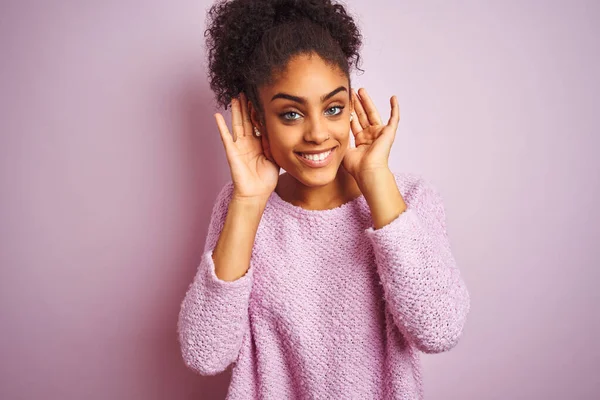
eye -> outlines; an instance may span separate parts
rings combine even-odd
[[[344,108],[344,106],[333,106],[326,110],[326,114],[329,115],[334,116],[340,114]],[[334,110],[334,112],[331,113],[332,110]],[[337,111],[336,113],[335,111],[336,109]]]
[[[288,112],[280,114],[280,118],[281,116],[284,120],[293,121],[299,118],[301,116],[297,112],[291,111]]]

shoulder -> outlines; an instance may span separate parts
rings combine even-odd
[[[225,214],[233,194],[233,182],[230,180],[223,185],[217,194],[214,201],[213,210],[213,217]]]
[[[435,185],[420,174],[408,172],[393,172],[399,190],[408,206],[418,207],[429,206],[443,206],[443,200],[441,194]]]
[[[404,199],[411,214],[417,217],[427,229],[440,235],[447,236],[446,225],[446,209],[442,195],[435,186],[421,175],[413,173],[394,173],[400,192]]]
[[[230,179],[222,186],[218,193],[217,197],[217,201],[228,201],[231,199],[233,191],[233,187],[234,187],[233,183]]]

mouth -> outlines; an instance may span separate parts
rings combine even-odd
[[[320,153],[307,153],[295,152],[296,156],[306,165],[313,168],[319,168],[327,166],[333,160],[333,156],[337,149],[337,146],[335,147]]]

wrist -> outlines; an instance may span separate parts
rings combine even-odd
[[[374,227],[376,230],[388,224],[396,218],[406,210],[407,206],[398,188],[394,174],[388,168],[387,171],[382,169],[377,171],[372,171],[363,175],[358,185],[361,190],[370,209]]]
[[[395,181],[394,175],[388,167],[381,167],[379,168],[372,168],[365,170],[361,171],[357,174],[356,181],[362,193],[366,195],[368,193],[390,183]]]
[[[232,208],[233,207],[242,211],[250,213],[257,213],[262,214],[266,206],[269,197],[262,197],[264,196],[257,197],[239,196],[234,193],[230,201],[229,207]]]

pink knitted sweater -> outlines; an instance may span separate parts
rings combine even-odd
[[[270,197],[258,229],[248,272],[236,281],[225,282],[215,276],[212,253],[224,222],[233,187],[230,182],[221,190],[214,207],[202,261],[182,303],[178,325],[179,339],[185,364],[202,375],[216,375],[235,362],[227,399],[423,399],[419,352],[432,353],[447,351],[458,343],[470,306],[470,297],[452,254],[447,233],[444,207],[439,193],[419,176],[411,174],[395,174],[397,185],[408,207],[398,218],[380,229],[374,231],[368,205],[362,196],[337,208],[328,210],[306,210],[284,201],[274,192]]]

